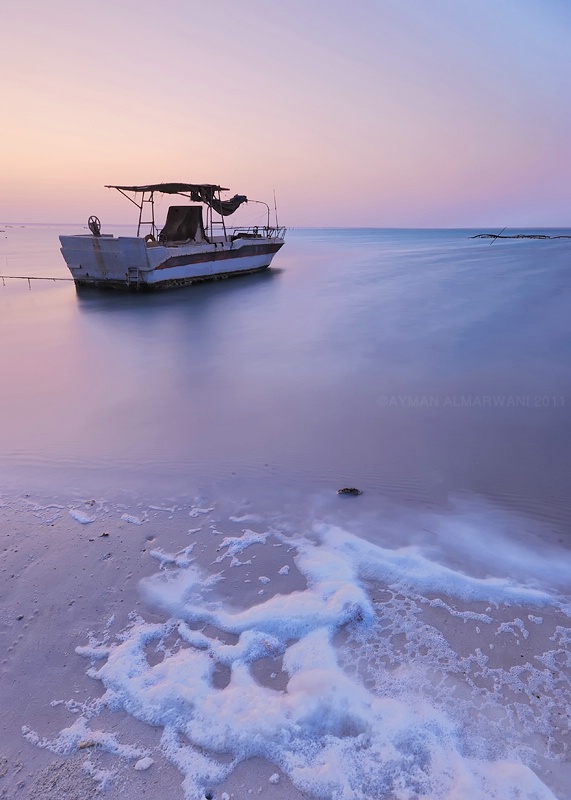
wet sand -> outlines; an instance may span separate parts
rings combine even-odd
[[[159,750],[160,728],[143,724],[125,713],[101,712],[92,725],[113,735],[119,742],[150,754],[154,762],[148,769],[135,768],[141,757],[122,758],[86,738],[64,755],[36,745],[22,736],[23,725],[51,742],[104,691],[100,682],[85,675],[90,663],[75,650],[107,631],[111,637],[126,629],[135,611],[151,622],[162,618],[142,601],[138,581],[158,572],[157,553],[180,553],[194,542],[192,557],[209,572],[223,572],[225,597],[237,608],[250,608],[275,593],[303,591],[307,584],[289,556],[290,570],[279,575],[285,551],[255,543],[247,550],[250,563],[233,570],[228,560],[218,561],[224,536],[240,537],[243,530],[266,530],[269,523],[245,502],[242,508],[211,507],[200,499],[185,503],[117,503],[90,497],[53,499],[21,495],[3,498],[0,505],[2,674],[0,704],[3,710],[0,734],[0,797],[82,800],[103,791],[110,800],[165,796],[183,799],[182,775]],[[502,727],[513,725],[513,711],[537,720],[535,735],[521,733],[521,757],[560,800],[567,799],[571,773],[558,759],[568,752],[569,709],[564,702],[566,663],[538,664],[537,655],[553,650],[557,629],[567,620],[558,610],[503,607],[491,609],[487,603],[462,603],[437,594],[410,592],[406,596],[373,580],[367,588],[378,618],[374,631],[349,626],[339,631],[340,659],[347,673],[375,692],[403,698],[414,689],[417,677],[427,693],[426,674],[435,665],[441,645],[422,633],[427,627],[442,634],[455,655],[454,664],[441,657],[441,674],[434,674],[432,703],[441,703],[446,694],[452,694],[476,712],[473,732],[466,722],[465,736],[481,735],[487,723],[490,737],[502,737]],[[281,800],[308,797],[268,760],[256,758],[243,762],[212,792],[220,800],[261,795]],[[254,676],[261,684],[284,690],[286,682],[279,657],[255,663]],[[523,664],[536,666],[535,674],[521,674]],[[274,576],[268,586],[258,580],[266,574]],[[224,638],[222,631],[206,631],[211,636]]]
[[[27,495],[0,500],[1,577],[3,589],[0,596],[2,668],[0,706],[3,710],[0,733],[0,797],[51,800],[85,800],[103,791],[108,800],[166,796],[183,798],[182,776],[157,749],[160,731],[125,715],[102,714],[95,727],[109,730],[121,740],[152,751],[154,764],[144,771],[133,768],[137,759],[122,760],[96,747],[80,748],[64,757],[25,741],[21,727],[28,725],[48,740],[75,721],[66,704],[74,711],[103,693],[100,684],[86,676],[88,662],[75,653],[75,648],[86,643],[91,631],[100,634],[112,617],[111,630],[118,632],[127,627],[132,611],[143,612],[149,620],[155,616],[142,603],[138,589],[138,580],[157,572],[158,563],[148,553],[155,547],[176,551],[197,540],[199,561],[210,564],[216,558],[221,538],[210,535],[210,528],[189,535],[188,530],[204,526],[204,514],[190,519],[188,506],[164,511],[100,502],[89,497],[84,501],[39,500]],[[259,758],[239,766],[225,784],[216,788],[216,797],[240,797],[270,789],[275,800],[304,798],[283,775],[279,783],[267,783],[277,768]],[[241,580],[232,590],[245,602],[249,601]],[[95,517],[95,522],[81,523],[69,511],[81,518]],[[300,585],[293,576],[288,581],[291,591]],[[240,525],[230,523],[229,528],[239,535]]]

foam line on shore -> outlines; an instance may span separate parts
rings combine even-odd
[[[238,764],[257,755],[275,764],[302,792],[335,800],[364,800],[373,797],[448,799],[463,796],[476,800],[510,797],[515,791],[520,800],[554,800],[554,795],[524,762],[525,748],[516,733],[502,740],[488,736],[491,712],[481,713],[481,691],[474,679],[464,681],[466,694],[458,705],[470,723],[457,716],[446,700],[446,686],[467,670],[503,685],[526,682],[522,672],[494,668],[478,646],[469,657],[459,654],[434,625],[418,621],[424,610],[492,630],[494,621],[499,622],[494,636],[525,636],[524,611],[535,626],[537,608],[560,615],[564,598],[536,580],[533,585],[510,578],[474,577],[431,560],[420,547],[387,548],[362,539],[334,525],[319,523],[304,535],[290,538],[275,530],[225,538],[220,546],[225,552],[213,562],[217,567],[252,547],[268,547],[272,538],[288,544],[306,589],[274,594],[261,602],[239,609],[223,597],[224,574],[208,572],[191,556],[193,545],[173,554],[152,550],[162,569],[140,583],[144,599],[153,612],[164,615],[164,623],[148,622],[138,614],[115,641],[92,642],[76,649],[79,655],[91,658],[90,676],[102,682],[106,692],[96,705],[85,709],[80,721],[54,740],[34,741],[62,753],[77,745],[75,730],[88,737],[88,722],[104,708],[124,711],[146,724],[162,727],[161,750],[183,773],[186,799],[199,800],[207,787],[226,779]],[[262,659],[281,664],[286,689],[273,688],[269,679],[263,682],[252,671]],[[394,664],[396,636],[404,636],[416,657]],[[552,650],[538,655],[545,665],[557,663],[557,641]],[[221,666],[229,671],[225,686],[216,685],[215,675]],[[519,615],[507,622],[497,616],[517,605]],[[339,649],[334,637],[348,631],[350,643]],[[163,653],[159,663],[150,663],[150,650]],[[546,687],[560,701],[556,679]],[[135,749],[130,755],[115,747],[117,755],[147,757]],[[442,673],[439,686],[433,675],[438,668]],[[488,696],[491,706],[504,700]],[[458,601],[471,607],[457,610]],[[472,724],[469,741],[464,733]],[[264,578],[269,570],[261,563]]]

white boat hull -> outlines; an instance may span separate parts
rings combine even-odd
[[[266,237],[262,236],[239,238],[232,240],[201,243],[173,244],[148,243],[141,237],[125,237],[80,235],[60,236],[62,254],[77,285],[113,288],[146,289],[159,289],[260,271],[269,267],[274,255],[284,245],[283,236]]]

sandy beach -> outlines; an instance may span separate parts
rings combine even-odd
[[[131,798],[164,796],[183,797],[180,772],[157,751],[160,731],[129,717],[102,714],[95,726],[143,751],[153,753],[154,764],[148,769],[135,769],[139,757],[115,757],[106,746],[93,744],[88,737],[60,755],[25,740],[21,728],[28,725],[48,740],[74,722],[73,714],[80,714],[102,693],[100,685],[85,675],[89,664],[74,651],[92,635],[121,631],[128,625],[130,614],[143,611],[138,585],[140,579],[156,572],[158,564],[149,554],[155,547],[178,551],[194,541],[202,559],[214,561],[221,538],[210,535],[210,515],[201,513],[189,518],[191,508],[129,508],[89,499],[66,504],[35,500],[25,496],[1,500],[0,511],[2,538],[2,673],[1,692],[2,722],[0,758],[0,796],[10,798],[34,798],[82,800],[103,791],[105,797]],[[226,787],[218,787],[215,797],[247,795],[253,787],[266,790],[275,767],[255,760],[237,769]],[[273,797],[303,797],[286,781],[271,785]],[[247,600],[243,587],[233,587]]]
[[[452,786],[467,785],[478,798],[486,786],[520,786],[522,797],[566,798],[571,776],[563,759],[568,747],[569,713],[567,685],[569,621],[563,600],[540,589],[539,570],[533,583],[485,581],[485,567],[474,562],[471,577],[438,564],[405,563],[412,580],[404,580],[391,553],[410,560],[410,547],[363,552],[358,581],[348,570],[356,540],[331,523],[335,516],[344,526],[355,513],[346,503],[336,511],[334,491],[322,507],[326,529],[303,530],[296,522],[258,513],[246,498],[241,508],[225,507],[206,498],[159,504],[112,502],[99,498],[49,499],[23,495],[3,497],[0,509],[2,537],[2,709],[0,790],[6,798],[123,798],[167,796],[178,798],[270,796],[276,800],[323,796],[325,784],[316,760],[305,756],[309,744],[337,756],[346,769],[352,761],[364,772],[376,763],[376,757],[362,759],[362,750],[372,746],[362,725],[377,725],[376,711],[363,711],[361,703],[383,702],[403,727],[383,742],[402,751],[392,765],[401,782],[387,782],[387,797],[398,797],[397,786],[417,786],[418,797],[425,796],[410,761],[416,758],[433,782],[437,775],[410,742],[424,730],[434,736],[424,757],[437,764],[454,752],[449,788],[435,785],[431,797],[448,797]],[[173,664],[161,678],[170,687],[162,700],[182,717],[198,702],[204,742],[196,735],[193,760],[165,745],[166,710],[159,712],[156,725],[144,721],[145,702],[137,709],[135,688],[129,701],[100,702],[106,688],[127,686],[138,659],[133,654],[140,625],[159,626],[143,647],[147,684],[155,666]],[[177,688],[177,661],[182,651],[203,652],[219,660],[204,682]],[[271,705],[304,690],[316,707],[296,723],[306,745],[279,739],[299,710]],[[337,708],[323,687],[311,689],[311,671],[323,657],[321,680],[353,682],[337,689],[353,699]],[[177,584],[198,568],[205,598],[201,619],[191,617],[192,595],[187,585],[177,601]],[[260,757],[265,745],[258,743],[248,758],[240,737],[240,728],[266,732],[269,758]],[[132,658],[102,681],[96,670],[127,644]],[[565,579],[551,559],[555,542],[545,542],[542,569],[551,569],[554,584]],[[297,621],[286,635],[287,647],[280,647],[276,620],[282,613]],[[236,682],[246,707],[215,704]],[[224,664],[223,648],[234,650],[250,636],[252,652]],[[367,796],[367,777],[349,774],[355,797]],[[288,656],[294,643],[307,642],[308,653]],[[226,714],[226,742],[221,751],[219,721]],[[336,777],[331,775],[330,796],[344,796],[334,789]],[[381,561],[389,580],[379,581]],[[247,721],[251,713],[261,713],[260,720]],[[326,661],[335,651],[339,665]],[[179,613],[176,624],[160,628]],[[238,674],[245,667],[253,682]],[[292,611],[296,597],[304,609]],[[278,610],[270,603],[291,603]]]

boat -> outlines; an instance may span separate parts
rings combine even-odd
[[[95,215],[88,219],[89,234],[60,235],[61,252],[77,286],[142,290],[161,289],[262,271],[269,267],[273,258],[283,245],[286,229],[278,225],[276,209],[274,225],[270,225],[270,208],[266,202],[249,200],[245,195],[236,195],[225,201],[220,194],[229,190],[214,184],[162,183],[140,186],[106,186],[119,192],[139,208],[137,236],[117,236],[101,232],[101,223]],[[266,225],[227,228],[225,219],[247,202],[264,204],[267,210]],[[163,227],[158,227],[155,218],[155,194],[182,196],[192,204],[169,206]],[[203,220],[203,208],[207,216]]]

